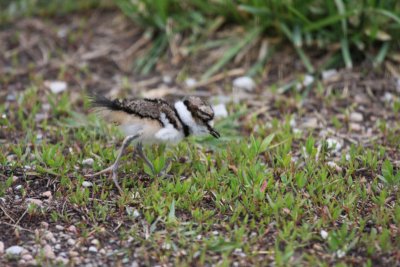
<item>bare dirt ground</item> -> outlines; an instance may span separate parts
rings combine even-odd
[[[110,96],[122,96],[144,94],[150,96],[181,95],[194,93],[209,96],[222,95],[232,97],[231,80],[246,73],[252,59],[258,52],[249,48],[247,53],[240,56],[222,72],[215,75],[209,81],[192,88],[185,84],[184,76],[199,77],[209,65],[216,51],[209,50],[189,58],[171,53],[157,64],[155,71],[145,76],[131,72],[133,60],[142,54],[151,41],[144,32],[118,13],[110,11],[73,15],[61,18],[47,19],[33,18],[20,20],[11,25],[3,26],[0,30],[0,99],[5,104],[8,116],[18,124],[17,106],[19,94],[31,86],[38,86],[38,97],[47,102],[45,81],[61,79],[68,83],[69,100],[76,112],[86,112],[81,95],[82,90],[88,93],[101,93]],[[399,72],[395,58],[377,70],[367,63],[362,64],[352,70],[339,70],[320,82],[325,90],[312,89],[300,86],[298,90],[282,90],[285,84],[300,79],[304,69],[292,49],[285,47],[271,58],[261,76],[256,79],[257,86],[255,91],[242,93],[238,99],[249,111],[239,119],[238,131],[246,134],[257,131],[248,122],[252,120],[264,125],[276,118],[281,124],[287,119],[296,131],[309,132],[319,138],[334,138],[341,148],[330,156],[332,161],[345,155],[352,144],[361,144],[367,149],[379,144],[385,146],[397,168],[400,164],[400,157],[397,150],[400,131],[396,123],[399,119],[399,112],[395,111],[400,91],[399,81],[395,77]],[[42,251],[42,257],[63,264],[94,266],[105,264],[117,266],[159,263],[173,266],[173,262],[158,254],[156,250],[140,247],[133,249],[140,241],[121,237],[118,229],[126,227],[124,222],[132,224],[123,214],[99,225],[88,216],[89,206],[83,208],[61,198],[54,198],[59,189],[59,184],[51,173],[46,177],[38,177],[34,170],[0,166],[0,178],[3,182],[11,175],[16,178],[13,185],[0,200],[0,240],[6,249],[14,244],[23,247],[22,258],[17,260],[1,257],[0,265],[7,266],[28,265],[36,263],[32,256]],[[27,133],[0,128],[0,152],[14,160],[11,146]],[[27,214],[26,199],[36,199],[41,205],[45,203],[47,212],[41,215],[31,216]],[[357,177],[364,183],[369,183],[372,178],[368,170],[359,170]],[[138,221],[136,226],[144,237],[151,227]],[[325,59],[322,52],[311,56],[318,67]],[[60,220],[56,223],[51,217],[52,212],[66,215],[69,220]],[[381,265],[386,263],[381,254],[374,262]],[[80,232],[82,224],[87,224],[86,229],[96,229],[89,232]],[[26,189],[23,196],[16,189],[19,185]],[[62,137],[47,136],[43,132],[44,138],[54,138],[53,143]],[[353,264],[360,264],[360,258],[354,255]],[[398,234],[398,226],[392,224],[392,232]],[[210,38],[226,34],[223,30]],[[238,262],[244,265],[249,264],[238,258]],[[293,156],[300,156],[300,148]],[[42,116],[49,116],[49,112],[43,112]],[[340,166],[334,166],[338,171],[342,171]],[[369,207],[363,207],[367,213]],[[320,253],[315,246],[315,253]]]

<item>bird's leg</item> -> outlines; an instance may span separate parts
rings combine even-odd
[[[151,170],[153,174],[155,174],[155,170],[153,165],[150,161],[145,154],[143,150],[143,146],[141,142],[140,142],[136,145],[136,149],[139,156],[141,157]]]
[[[119,164],[121,158],[124,152],[127,147],[133,140],[138,138],[141,134],[138,134],[134,135],[130,135],[125,138],[115,161],[112,165],[105,169],[94,174],[90,175],[85,175],[88,177],[92,177],[100,175],[106,173],[112,172],[112,176],[111,177],[114,183],[117,188],[121,193],[123,192],[118,182],[117,175],[117,171]]]
[[[159,176],[168,176],[166,177],[170,178],[170,174],[169,176],[166,172],[169,168],[171,164],[171,160],[169,159],[167,159],[165,164],[161,171],[160,170]]]

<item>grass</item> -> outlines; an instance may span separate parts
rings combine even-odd
[[[232,40],[232,36],[218,41],[231,43],[201,78],[205,80],[219,71],[236,56],[253,44],[259,44],[263,38],[270,39],[271,50],[278,49],[284,44],[291,44],[308,73],[317,73],[325,69],[346,67],[350,68],[365,60],[372,62],[375,66],[379,66],[391,52],[399,50],[400,24],[400,3],[395,0],[382,1],[370,0],[346,1],[342,0],[328,1],[317,0],[299,1],[280,1],[240,0],[234,2],[230,0],[211,0],[207,1],[197,0],[159,0],[155,1],[147,0],[132,1],[128,0],[102,1],[54,1],[50,2],[30,0],[4,1],[0,7],[3,11],[0,16],[3,21],[9,21],[16,17],[32,15],[66,14],[95,7],[117,7],[137,24],[142,26],[154,40],[153,44],[146,53],[137,59],[136,67],[143,75],[153,70],[156,62],[177,45],[179,50],[172,52],[195,56],[199,49],[203,49],[215,42],[209,40],[216,30],[229,26],[243,28],[243,33]],[[320,67],[313,66],[310,56],[315,49],[330,54],[329,60]],[[254,75],[262,70],[268,59],[266,55],[260,58],[254,58],[254,69],[248,73]],[[185,37],[182,43],[174,44],[175,36]]]
[[[122,139],[117,130],[88,113],[89,105],[85,90],[73,86],[58,96],[43,89],[43,80],[50,79],[46,75],[30,73],[29,81],[16,96],[16,101],[0,102],[0,218],[5,243],[31,241],[40,244],[42,233],[28,234],[38,228],[38,221],[50,222],[50,230],[56,233],[54,225],[77,226],[76,240],[84,247],[90,246],[93,237],[100,240],[101,245],[114,247],[113,254],[106,256],[94,255],[102,260],[122,263],[137,260],[148,265],[171,263],[178,266],[216,264],[222,266],[240,265],[313,266],[377,265],[390,266],[398,263],[400,212],[399,188],[400,174],[397,153],[400,147],[398,116],[400,104],[396,96],[386,116],[364,104],[367,114],[375,114],[379,119],[370,127],[374,140],[364,146],[362,141],[337,154],[321,134],[323,130],[302,129],[296,132],[291,120],[307,118],[317,108],[313,105],[303,108],[312,100],[332,112],[326,118],[328,126],[345,135],[346,142],[351,144],[354,133],[350,126],[349,115],[357,108],[356,104],[339,104],[352,100],[334,90],[327,90],[319,79],[303,91],[292,90],[295,84],[291,83],[283,90],[276,85],[268,87],[274,95],[274,100],[264,99],[271,108],[271,118],[265,119],[262,114],[251,116],[246,103],[229,105],[230,117],[218,122],[216,126],[223,136],[220,140],[191,138],[175,147],[148,147],[145,151],[159,170],[169,157],[173,159],[169,179],[156,177],[128,152],[120,169],[120,181],[125,193],[121,198],[110,180],[106,176],[91,180],[84,178],[84,174],[96,172],[112,163]],[[310,54],[314,46],[334,52],[324,67],[354,66],[365,57],[379,66],[397,47],[399,6],[395,1],[237,1],[237,6],[227,1],[212,1],[212,5],[199,1],[137,1],[117,0],[120,9],[142,26],[150,29],[147,33],[156,39],[146,55],[137,61],[140,71],[149,72],[171,46],[174,36],[180,34],[189,40],[183,45],[189,54],[223,45],[229,47],[204,74],[203,79],[210,77],[235,60],[236,56],[267,36],[277,37],[279,41],[257,60],[249,72],[256,76],[283,42],[290,42],[308,72],[320,72]],[[238,35],[209,40],[208,36],[233,25],[243,29]],[[42,192],[50,190],[53,199],[41,206],[34,203],[24,205],[28,198],[44,199]],[[30,5],[26,14],[52,14],[46,7]],[[39,266],[56,264],[39,253],[36,257]],[[65,68],[60,68],[57,79],[67,79]],[[93,166],[84,166],[83,159],[94,158]],[[376,102],[380,101],[379,94],[371,88],[369,94],[375,93]],[[84,251],[78,251],[86,258],[95,256]],[[84,188],[83,181],[92,181],[92,186]],[[7,217],[3,210],[8,210],[15,222]],[[76,5],[67,0],[65,5]]]
[[[43,216],[58,224],[77,225],[84,241],[86,235],[100,235],[102,227],[110,231],[121,221],[126,223],[115,232],[121,240],[136,239],[135,246],[124,250],[123,255],[129,256],[139,248],[144,259],[149,252],[156,261],[172,261],[175,265],[206,264],[213,262],[212,257],[220,255],[220,265],[230,265],[244,257],[248,263],[256,263],[263,259],[280,266],[295,265],[325,265],[327,261],[341,265],[359,257],[366,267],[382,261],[382,257],[395,252],[400,244],[399,235],[393,234],[393,228],[400,223],[399,195],[400,173],[393,165],[384,145],[376,144],[375,148],[366,150],[361,146],[352,146],[347,156],[343,155],[338,164],[344,171],[338,171],[326,164],[332,152],[324,142],[306,134],[294,134],[287,119],[285,124],[275,119],[267,127],[252,119],[241,126],[247,128],[258,127],[249,138],[239,138],[231,122],[237,120],[237,114],[216,125],[223,137],[217,144],[210,139],[190,140],[171,148],[147,148],[148,157],[160,168],[167,158],[172,158],[171,179],[158,178],[144,171],[142,162],[133,161],[131,155],[125,156],[127,162],[120,167],[120,179],[125,195],[120,198],[111,181],[104,177],[93,181],[93,187],[83,188],[84,174],[102,169],[115,159],[117,145],[121,139],[116,131],[90,115],[86,117],[72,111],[67,92],[60,96],[46,93],[48,103],[56,102],[48,119],[35,123],[35,116],[43,109],[37,87],[32,87],[18,97],[18,105],[7,111],[0,121],[5,136],[19,136],[1,146],[0,165],[10,170],[0,184],[0,197],[6,197],[13,184],[12,177],[18,175],[26,184],[17,195],[32,197],[46,189],[33,190],[35,178],[55,185],[54,198],[74,207],[75,212],[68,212],[56,207],[41,208],[32,204],[26,209],[31,219]],[[82,160],[89,157],[96,159],[93,168],[82,166]],[[82,92],[82,108],[87,109],[88,101]],[[148,226],[148,238],[144,238],[142,225]],[[393,143],[399,148],[398,135]],[[300,158],[292,156],[300,149]],[[327,237],[321,237],[321,231],[327,231]],[[0,109],[4,114],[5,108],[2,103]],[[8,158],[15,154],[14,161]]]
[[[0,3],[0,25],[3,23],[8,23],[22,17],[33,16],[41,16],[64,15],[75,12],[80,11],[91,10],[95,8],[101,8],[110,7],[112,3],[110,0],[85,0],[81,1],[65,0],[67,1],[59,0],[52,1],[40,0],[2,0]]]
[[[190,36],[190,43],[200,45],[206,43],[205,39],[217,28],[227,25],[235,25],[243,27],[246,35],[256,31],[257,35],[250,35],[253,42],[264,37],[275,37],[281,40],[277,47],[282,43],[291,43],[309,73],[314,73],[316,69],[311,63],[307,51],[315,48],[328,51],[333,50],[331,58],[338,58],[323,68],[341,67],[352,68],[354,64],[366,59],[370,60],[376,65],[380,65],[391,50],[396,51],[399,47],[398,39],[400,34],[400,5],[398,1],[377,1],[373,0],[359,1],[345,1],[341,0],[329,1],[314,0],[304,1],[270,1],[248,0],[233,1],[227,0],[204,1],[192,0],[181,1],[173,0],[150,1],[146,0],[137,1],[117,0],[117,4],[123,12],[137,23],[146,28],[152,28],[159,33],[157,38],[163,38],[166,42],[177,34]],[[242,44],[236,42],[217,60],[206,75],[201,78],[205,79],[218,71],[233,57],[246,47],[245,37],[241,36]],[[166,47],[157,43],[153,45],[165,51]],[[265,60],[261,58],[253,64],[265,64]],[[156,56],[160,57],[163,53],[159,52]]]

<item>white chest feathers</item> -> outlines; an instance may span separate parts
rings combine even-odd
[[[160,140],[162,142],[177,143],[183,139],[184,137],[184,133],[175,128],[173,124],[170,123],[170,122],[164,113],[161,113],[161,120],[164,125],[164,127],[159,130],[155,135],[156,139]]]

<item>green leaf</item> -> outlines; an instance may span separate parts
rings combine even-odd
[[[171,204],[169,208],[168,221],[169,222],[176,222],[177,220],[175,214],[175,199],[174,199]]]
[[[262,142],[259,148],[259,153],[261,153],[267,150],[267,149],[275,136],[275,134],[271,134],[265,138]]]

